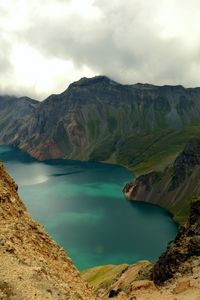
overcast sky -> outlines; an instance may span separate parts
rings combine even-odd
[[[40,100],[52,93],[59,93],[66,89],[70,83],[81,78],[102,74],[122,83],[146,82],[156,84],[181,84],[185,86],[200,86],[200,0],[82,0],[0,0],[0,94],[26,95]]]

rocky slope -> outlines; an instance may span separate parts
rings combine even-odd
[[[17,186],[7,173],[1,163],[0,166],[0,267],[0,299],[5,300],[33,300],[31,299],[43,300],[47,299],[70,300],[86,299],[89,300],[96,299],[88,286],[81,278],[78,272],[72,262],[63,249],[58,246],[48,235],[42,227],[31,218],[17,193]]]
[[[179,223],[184,223],[188,216],[190,204],[195,197],[199,195],[200,191],[200,140],[196,139],[193,139],[186,145],[184,149],[176,158],[173,164],[168,166],[163,172],[156,172],[154,171],[138,177],[132,182],[127,184],[124,189],[124,193],[129,199],[145,201],[159,205],[165,208],[171,212]]]
[[[124,85],[115,82],[104,76],[99,76],[92,78],[84,78],[70,85],[68,89],[59,95],[52,95],[42,102],[36,102],[32,100],[15,99],[11,97],[13,101],[7,101],[4,96],[0,98],[0,143],[19,147],[38,159],[65,158],[116,162],[131,167],[139,173],[143,170],[150,170],[156,166],[162,167],[180,151],[191,136],[198,136],[200,132],[200,88],[186,89],[181,86],[157,86],[146,84]]]
[[[200,267],[200,212],[200,199],[191,204],[191,209],[189,219],[185,226],[181,227],[177,236],[175,240],[169,244],[167,251],[161,255],[158,261],[154,266],[152,272],[152,278],[156,283],[160,284],[174,277],[174,275],[186,274],[190,273],[195,275],[195,268]],[[198,273],[196,275],[200,276]]]
[[[33,113],[37,107],[38,101],[33,100],[27,97],[18,98],[11,96],[0,96],[0,135],[7,141],[14,138],[16,139],[18,136],[18,129],[23,125],[21,124],[26,124],[27,120],[29,117],[29,115]]]
[[[189,219],[186,225],[180,228],[179,232],[175,240],[168,245],[166,252],[162,254],[157,262],[153,265],[146,261],[142,261],[130,266],[124,265],[98,267],[84,271],[82,276],[95,287],[96,292],[99,297],[103,299],[108,299],[112,298],[120,300],[160,300],[200,300],[200,201],[196,200],[192,205]]]

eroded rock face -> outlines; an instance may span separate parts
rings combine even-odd
[[[196,139],[194,139],[189,142],[181,153],[182,154],[178,155],[173,164],[173,170],[172,177],[169,189],[173,190],[180,186],[181,183],[189,176],[190,176],[193,171],[195,167],[200,165],[200,140]]]
[[[153,185],[160,181],[161,177],[161,173],[159,172],[150,172],[150,173],[143,175],[142,175],[135,179],[135,181],[126,184],[123,190],[123,192],[127,198],[132,199],[137,199],[138,195],[145,193],[151,192]]]
[[[189,141],[182,152],[177,156],[172,165],[168,165],[163,172],[156,172],[154,171],[140,176],[126,185],[123,191],[125,195],[128,198],[133,200],[144,201],[160,205],[165,208],[173,214],[176,221],[183,224],[188,220],[191,199],[200,193],[200,139],[194,139]]]
[[[72,300],[82,299],[93,300],[95,298],[91,290],[88,286],[81,278],[78,271],[74,266],[71,260],[62,248],[57,245],[48,235],[45,231],[42,226],[35,222],[31,217],[17,194],[17,187],[15,183],[5,170],[2,164],[0,164],[0,267],[0,299],[23,300],[37,299],[40,300],[50,299],[65,300],[69,299]]]
[[[190,217],[188,222],[185,226],[180,228],[179,232],[174,242],[170,244],[166,252],[161,255],[159,259],[156,263],[153,268],[152,274],[152,278],[156,283],[160,284],[173,277],[177,273],[182,273],[190,271],[188,266],[188,262],[191,262],[192,267],[192,259],[200,256],[200,200],[199,200],[191,204],[191,210]]]

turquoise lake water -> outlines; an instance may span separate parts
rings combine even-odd
[[[166,247],[167,243],[175,237],[178,228],[165,210],[155,206],[143,203],[127,201],[121,192],[124,185],[134,177],[127,169],[119,166],[97,163],[58,160],[42,162],[33,159],[23,152],[12,148],[0,146],[0,160],[4,161],[6,168],[19,186],[19,194],[34,218],[43,224],[46,229],[59,244],[65,248],[79,270],[98,265],[128,263],[133,263],[141,259],[156,260],[161,253]]]

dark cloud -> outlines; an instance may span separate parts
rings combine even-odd
[[[195,86],[200,85],[199,75],[200,59],[200,33],[197,26],[199,18],[198,13],[200,4],[197,0],[186,1],[172,0],[164,1],[152,0],[148,1],[142,0],[133,0],[125,3],[121,0],[104,1],[106,0],[85,1],[89,3],[84,12],[84,1],[61,1],[52,0],[40,3],[33,0],[29,2],[34,4],[34,10],[27,9],[28,19],[27,25],[14,32],[15,39],[21,44],[25,43],[37,51],[47,60],[59,59],[63,61],[72,61],[74,65],[74,75],[70,78],[74,80],[75,73],[85,76],[83,67],[86,66],[92,73],[107,75],[114,79],[124,83],[149,82],[156,84],[182,84],[188,86]],[[68,75],[65,86],[71,82]],[[40,90],[41,96],[44,91]],[[26,7],[30,5],[25,2]],[[70,5],[74,2],[76,6]],[[49,89],[49,93],[54,92]]]

